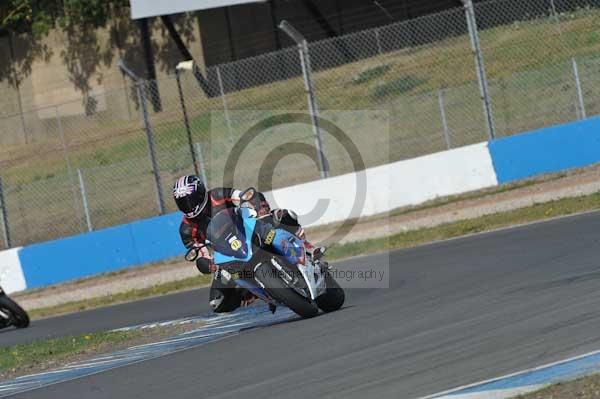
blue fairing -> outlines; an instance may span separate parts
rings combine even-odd
[[[304,260],[305,254],[302,240],[296,236],[285,230],[281,229],[276,229],[275,237],[272,244],[279,254],[283,256],[291,265],[304,264]]]
[[[214,251],[214,263],[218,265],[238,261],[247,262],[253,257],[253,250],[251,242],[252,240],[254,230],[256,226],[256,219],[250,215],[249,210],[244,208],[239,209],[239,213],[243,222],[243,230],[244,247],[246,250],[242,253],[245,253],[246,257],[239,257],[226,255],[218,251]]]
[[[213,241],[214,255],[214,264],[219,265],[234,262],[247,262],[253,257],[252,239],[254,232],[257,227],[257,220],[247,208],[242,208],[236,211],[224,211],[216,216],[213,220],[217,225],[215,229],[219,231]],[[281,229],[274,229],[275,234],[270,244],[281,255],[291,264],[304,264],[305,253],[302,240],[288,231]],[[243,240],[243,244],[234,250],[232,246],[231,249],[228,240]]]

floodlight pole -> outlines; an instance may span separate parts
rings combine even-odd
[[[126,66],[121,58],[118,62],[118,66],[124,74],[126,74],[135,84],[137,89],[138,101],[140,105],[144,126],[147,137],[149,156],[151,161],[157,195],[157,204],[158,210],[161,215],[166,211],[162,187],[154,142],[154,137],[149,117],[146,100],[145,82]]]
[[[283,31],[293,40],[297,43],[301,61],[302,70],[308,101],[309,110],[311,117],[317,150],[318,159],[322,179],[329,177],[329,170],[327,161],[324,152],[319,122],[318,107],[312,75],[312,70],[307,42],[303,35],[299,32],[287,21],[283,20],[278,27]]]
[[[146,76],[150,90],[150,99],[155,113],[156,112],[162,112],[162,105],[156,79],[156,70],[150,30],[148,18],[142,18],[137,20],[138,28],[139,26],[141,42],[146,66]]]
[[[189,62],[182,62],[177,65],[175,73],[178,90],[179,98],[185,125],[188,141],[188,143],[192,159],[194,171],[196,176],[199,176],[199,170],[198,163],[192,137],[192,134],[186,107],[185,102],[183,90],[182,88],[180,74],[182,70],[185,70]],[[193,68],[193,61],[192,66]]]

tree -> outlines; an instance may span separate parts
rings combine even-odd
[[[56,26],[65,28],[84,25],[94,27],[104,26],[110,17],[114,8],[128,7],[128,0],[3,0],[0,4],[0,34],[9,32],[18,33],[30,33],[38,37],[45,35],[51,29]]]
[[[29,0],[5,0],[0,5],[0,34],[29,32],[34,33],[38,36],[47,33],[52,23],[52,19],[48,11],[49,7],[45,7],[43,11],[39,11],[33,6],[33,2]],[[42,3],[53,3],[46,1],[42,1]],[[50,7],[50,4],[45,5]]]
[[[101,61],[108,65],[112,60],[112,54],[108,51],[102,52],[96,34],[97,28],[106,26],[114,14],[113,10],[128,7],[128,0],[1,0],[0,5],[0,36],[9,36],[8,42],[10,47],[9,62],[0,62],[0,80],[6,80],[18,90],[23,79],[31,73],[31,67],[34,59],[49,59],[54,51],[43,44],[43,39],[51,29],[59,29],[65,32],[65,50],[61,51],[60,55],[69,73],[69,78],[74,85],[83,95],[83,104],[87,113],[93,113],[95,109],[95,101],[90,96],[91,89],[90,80],[96,73]],[[97,76],[97,81],[101,80],[101,76]]]
[[[0,37],[10,35],[9,43],[17,51],[11,51],[10,62],[0,59],[0,81],[6,80],[18,90],[23,78],[30,74],[33,60],[50,59],[58,50],[42,39],[52,30],[64,31],[64,46],[58,53],[68,73],[68,78],[76,89],[82,93],[84,109],[90,114],[95,111],[95,101],[91,94],[94,83],[99,84],[103,80],[101,65],[112,66],[115,57],[123,58],[129,65],[137,66],[140,71],[144,66],[143,49],[140,31],[129,17],[129,0],[0,0]],[[166,40],[150,41],[156,57],[157,66],[166,71],[172,71],[181,57],[174,53],[174,44]],[[195,16],[191,14],[181,14],[171,19],[185,41],[190,42],[198,39],[194,37]],[[148,19],[149,30],[162,29],[160,36],[165,38],[168,34],[159,19]],[[98,28],[105,28],[109,35],[99,35]]]

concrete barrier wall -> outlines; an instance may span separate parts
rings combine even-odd
[[[298,212],[304,225],[313,226],[335,222],[359,216],[368,216],[389,211],[403,206],[419,204],[437,197],[463,193],[546,173],[584,166],[600,162],[600,116],[565,125],[556,126],[528,133],[385,165],[363,171],[276,190],[265,194],[275,206],[290,208]],[[63,239],[0,252],[0,284],[9,292],[38,287],[159,261],[182,255],[185,251],[178,237],[179,214],[170,214]]]
[[[467,192],[497,185],[496,177],[486,143],[473,145],[368,169],[361,173],[353,173],[276,190],[265,194],[273,206],[289,208],[297,212],[303,225],[312,226],[342,221],[347,219],[383,213],[400,207],[419,204],[438,197]],[[314,212],[315,208],[324,212]]]
[[[13,248],[8,250],[0,251],[0,286],[8,293],[25,290],[27,287],[21,264],[19,257],[19,252],[22,248]]]

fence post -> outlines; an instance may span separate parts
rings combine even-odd
[[[554,0],[550,0],[551,10],[552,16],[554,17],[559,35],[562,39],[562,31],[560,23],[560,21],[556,8]]]
[[[579,73],[578,66],[576,59],[573,56],[572,61],[573,71],[576,84],[578,98],[579,104],[578,111],[578,115],[580,119],[586,119],[586,111],[583,92]]]
[[[208,182],[206,172],[206,168],[202,152],[202,148],[201,143],[197,142],[195,144],[196,152],[196,156],[199,161],[201,176],[202,179],[205,186],[206,187],[208,187]]]
[[[83,175],[82,169],[77,169],[80,189],[84,211],[85,216],[88,229],[89,232],[92,232],[93,230],[87,196]]]
[[[438,93],[438,98],[443,129],[445,141],[448,149],[452,149],[451,144],[450,133],[445,109],[445,105],[444,92],[442,88]]]
[[[138,99],[141,107],[142,117],[147,138],[149,156],[152,166],[152,171],[154,178],[157,195],[157,206],[160,214],[165,214],[165,207],[161,182],[154,143],[153,133],[149,119],[146,100],[145,90],[143,81],[136,82]]]
[[[25,121],[21,89],[19,79],[17,75],[17,67],[18,63],[16,60],[13,40],[16,35],[9,29],[7,37],[6,35],[9,48],[9,59],[8,61],[13,74],[14,82],[14,87],[15,87],[17,96],[16,97],[18,108],[18,112],[20,117],[22,136],[23,134],[24,143],[28,145],[28,135]]]
[[[216,68],[217,78],[221,97],[225,115],[227,127],[229,133],[230,141],[233,142],[234,140],[232,125],[229,113],[228,105],[225,94],[224,87],[220,70],[219,66],[217,64]]]
[[[475,60],[477,74],[480,93],[486,118],[489,139],[493,140],[496,136],[494,121],[493,117],[491,101],[489,93],[488,83],[484,60],[481,48],[480,43],[474,8],[472,0],[461,0],[464,6],[468,29]]]
[[[132,120],[133,114],[132,116],[131,105],[130,92],[130,88],[128,84],[124,73],[122,73],[123,80],[124,86],[123,88],[125,101],[127,105],[127,110],[128,120]]]
[[[374,29],[375,36],[378,52],[379,55],[382,55],[382,49],[380,37],[380,30],[378,27]]]
[[[59,106],[55,106],[55,115],[59,132],[64,157],[73,198],[74,209],[77,211],[80,226],[83,232],[83,226],[79,217],[79,201],[77,197],[77,191],[75,185],[73,169],[71,164],[63,128],[62,121],[58,107]]]
[[[191,154],[192,161],[195,174],[198,175],[199,171],[198,164],[195,153],[193,143],[192,134],[186,107],[185,102],[184,95],[181,83],[180,70],[179,68],[176,68],[175,72],[180,102],[181,107],[188,140],[189,149]]]
[[[312,122],[318,156],[321,178],[327,178],[329,174],[329,169],[326,158],[325,158],[319,122],[318,108],[313,79],[312,78],[312,71],[307,40],[289,23],[284,20],[280,23],[279,28],[287,34],[297,43],[300,57],[305,86],[305,90],[307,94],[309,109]]]
[[[2,226],[3,234],[4,238],[5,248],[12,248],[9,226],[8,219],[7,213],[8,215],[6,204],[5,196],[5,192],[3,186],[2,178],[0,176],[0,205],[1,213],[0,213],[2,220]]]
[[[144,128],[147,136],[148,150],[152,166],[152,171],[154,178],[157,197],[157,206],[160,214],[165,214],[165,207],[161,181],[157,162],[152,129],[149,118],[146,100],[146,91],[145,82],[136,75],[132,70],[127,67],[121,58],[118,62],[118,66],[124,74],[126,74],[134,82],[138,99],[140,106]]]

